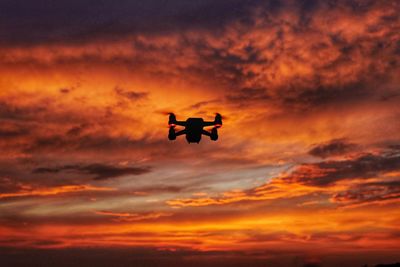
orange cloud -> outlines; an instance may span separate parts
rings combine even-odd
[[[105,187],[100,187],[88,185],[65,185],[63,186],[54,187],[40,188],[33,188],[29,187],[17,192],[9,193],[1,193],[0,198],[10,198],[19,197],[40,196],[47,196],[78,192],[91,191],[112,191],[116,190],[115,188]]]
[[[189,206],[196,207],[212,205],[221,205],[244,201],[251,201],[274,200],[282,198],[289,198],[301,196],[313,193],[325,192],[329,190],[318,189],[314,187],[307,186],[296,184],[289,184],[282,182],[278,178],[266,184],[247,191],[229,191],[222,194],[222,196],[214,197],[206,197],[188,198],[168,200],[166,203],[173,207],[184,207]]]
[[[373,179],[376,177],[392,177],[394,172],[400,168],[400,159],[398,156],[398,149],[393,151],[383,152],[380,154],[363,154],[350,158],[335,160],[329,160],[321,162],[309,164],[301,164],[288,173],[283,173],[279,176],[272,179],[263,185],[244,191],[239,190],[224,192],[222,196],[212,197],[203,197],[167,200],[167,204],[173,207],[221,205],[244,201],[250,201],[273,200],[283,198],[290,198],[313,194],[324,193],[332,195],[331,201],[334,203],[349,204],[354,204],[360,202],[365,202],[371,204],[378,202],[382,203],[390,200],[394,201],[399,200],[399,190],[400,184],[398,179],[391,180],[377,179]]]
[[[119,212],[103,211],[95,211],[95,214],[101,215],[108,216],[116,217],[116,221],[122,222],[137,221],[151,219],[156,219],[162,217],[174,215],[172,213],[160,212],[153,212],[141,214],[137,213],[129,213],[127,212],[123,213]]]

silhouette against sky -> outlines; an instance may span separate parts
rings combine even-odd
[[[202,135],[208,136],[213,141],[218,141],[218,133],[217,129],[222,127],[222,116],[217,113],[215,117],[214,121],[205,121],[201,118],[189,118],[185,121],[177,121],[175,114],[171,113],[169,115],[169,123],[168,121],[169,128],[169,132],[168,136],[169,140],[175,140],[177,136],[184,135],[186,136],[186,140],[190,143],[199,143],[201,139]],[[176,132],[175,127],[179,126],[186,127],[182,130]],[[212,127],[210,131],[204,129],[204,127]]]

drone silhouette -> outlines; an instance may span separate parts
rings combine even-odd
[[[222,116],[218,113],[216,113],[215,119],[213,122],[209,122],[205,121],[201,118],[189,118],[185,121],[177,121],[175,114],[169,112],[169,134],[168,136],[169,140],[175,140],[177,136],[186,135],[186,140],[190,143],[199,143],[201,139],[202,135],[209,136],[212,141],[218,140],[218,133],[217,129],[222,127]],[[177,132],[174,130],[176,126],[182,126],[186,128]],[[209,126],[214,126],[210,132],[202,128]]]

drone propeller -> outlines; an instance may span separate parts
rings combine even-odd
[[[216,116],[221,116],[221,119],[224,120],[230,120],[231,118],[225,115],[221,115],[220,113],[215,113]]]
[[[218,113],[216,113],[215,119],[214,123],[215,121],[215,128],[219,128],[222,127],[222,115]]]
[[[174,113],[169,113],[169,119],[168,124],[170,128],[174,128],[176,125],[176,117]]]

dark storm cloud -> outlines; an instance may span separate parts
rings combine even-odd
[[[83,172],[95,176],[94,179],[96,180],[100,180],[119,177],[127,175],[139,175],[144,174],[150,172],[150,168],[146,167],[118,167],[101,164],[93,164],[85,166],[81,166],[75,169],[75,170]]]
[[[330,160],[318,163],[301,165],[287,177],[283,178],[284,181],[298,183],[313,186],[328,186],[342,180],[359,178],[364,179],[375,177],[382,173],[400,170],[400,155],[385,155],[365,154],[357,158],[340,161],[334,161]]]
[[[121,151],[135,149],[153,148],[161,143],[161,140],[151,140],[145,137],[136,139],[126,136],[118,136],[114,137],[99,133],[87,134],[79,135],[80,128],[74,128],[69,131],[67,136],[60,135],[56,134],[56,135],[36,137],[19,149],[21,149],[27,153],[37,153],[49,151],[61,151],[65,152],[69,151],[73,152],[84,151],[114,151],[118,150]]]
[[[229,103],[246,105],[255,104],[274,104],[285,108],[290,109],[294,112],[299,112],[310,111],[330,105],[338,104],[343,105],[368,100],[374,97],[378,99],[380,92],[376,92],[371,86],[371,82],[364,78],[357,79],[357,81],[347,83],[340,85],[322,85],[317,80],[321,78],[316,77],[314,81],[310,82],[307,86],[290,82],[285,86],[281,87],[277,90],[262,86],[258,87],[242,88],[238,89],[227,95],[226,99]],[[379,81],[383,81],[384,77],[377,77],[374,82]]]
[[[332,14],[340,13],[343,8],[347,13],[342,20],[363,15],[367,18],[370,11],[383,7],[373,2],[363,3],[352,1],[339,1],[327,4],[320,1],[297,1],[293,6],[286,4],[286,11],[290,10],[296,14],[300,21],[307,20],[307,23],[284,23],[270,20],[269,10],[265,10],[265,17],[249,16],[249,20],[261,22],[259,28],[253,25],[241,24],[237,29],[237,35],[242,37],[223,35],[225,44],[217,46],[206,40],[194,40],[186,37],[181,46],[193,47],[202,59],[197,65],[188,67],[185,71],[198,73],[222,81],[230,87],[226,100],[235,104],[247,105],[252,104],[274,104],[299,111],[307,111],[324,107],[328,104],[349,104],[382,97],[393,94],[384,87],[398,66],[396,53],[398,38],[395,33],[396,20],[389,23],[385,20],[379,20],[363,32],[348,36],[341,31],[336,31],[325,28],[318,23],[322,20],[320,12],[330,7]],[[287,64],[288,68],[299,67],[311,70],[306,75],[299,73],[287,78],[284,84],[276,85],[274,80],[283,74],[279,72],[279,62]],[[270,42],[266,43],[245,33],[265,29]],[[153,51],[158,47],[137,43],[137,47]],[[350,74],[344,75],[349,69],[354,69]],[[386,33],[383,28],[390,28]],[[383,88],[377,92],[376,87]],[[275,32],[267,31],[276,28]],[[320,54],[328,56],[316,56]]]
[[[0,126],[0,138],[13,138],[27,135],[30,133],[29,129],[22,127],[16,127],[5,129],[7,128],[1,128]]]
[[[51,53],[49,62],[44,63],[39,58],[23,58],[29,62],[40,64],[57,63],[61,65],[86,62],[96,65],[102,63],[116,63],[151,73],[158,77],[184,76],[188,80],[193,76],[215,81],[229,87],[225,100],[229,103],[242,106],[256,104],[277,106],[283,109],[290,108],[295,112],[312,111],[330,104],[352,104],[367,100],[385,98],[394,92],[385,88],[398,68],[398,49],[399,37],[396,33],[399,19],[391,13],[399,6],[394,4],[392,9],[386,8],[393,2],[359,1],[342,0],[329,2],[313,0],[301,1],[203,1],[199,2],[174,0],[166,2],[152,1],[144,3],[123,1],[117,5],[106,2],[79,1],[52,3],[42,1],[24,6],[19,2],[6,2],[4,10],[13,15],[2,19],[6,22],[20,15],[19,24],[32,15],[27,11],[21,11],[32,7],[32,14],[43,11],[44,16],[34,16],[45,29],[48,24],[55,29],[31,31],[26,34],[17,35],[11,31],[25,31],[25,27],[9,27],[5,35],[19,36],[39,43],[53,40],[68,41],[95,38],[111,38],[116,39],[132,33],[129,49],[134,50],[133,54],[115,54],[104,56],[92,49],[74,56],[69,53]],[[146,96],[143,91],[119,90],[119,94],[129,99],[136,100]],[[332,26],[332,20],[338,20],[338,25],[347,24],[352,31]],[[70,13],[80,19],[64,21],[64,12]],[[43,39],[34,40],[32,33],[45,35]],[[353,23],[355,18],[366,23]],[[11,56],[11,62],[20,60]],[[78,47],[71,44],[70,49]],[[285,82],[278,81],[281,76]],[[288,70],[282,72],[282,66]],[[29,41],[20,40],[21,44]],[[190,57],[190,63],[185,62]],[[3,38],[4,43],[9,39]],[[36,27],[34,22],[31,27]]]
[[[394,151],[400,151],[400,144],[391,144],[393,145],[389,145],[389,148],[393,150]]]
[[[7,45],[11,44],[24,45],[51,42],[75,42],[86,41],[92,38],[118,38],[128,34],[143,33],[152,33],[183,30],[192,27],[200,28],[219,27],[230,21],[247,17],[249,8],[263,1],[251,0],[244,1],[240,0],[230,0],[222,2],[209,0],[199,1],[174,0],[170,1],[151,0],[143,2],[122,0],[117,3],[110,1],[96,1],[90,0],[80,1],[76,0],[55,2],[44,0],[30,2],[19,0],[6,0],[0,2],[0,23],[2,27],[0,31],[1,43]],[[267,1],[267,5],[274,6],[273,1]]]
[[[375,89],[368,85],[366,81],[357,80],[356,82],[347,83],[343,85],[327,86],[321,85],[317,82],[309,87],[305,88],[298,88],[294,90],[290,89],[284,91],[279,97],[281,104],[288,107],[293,108],[297,111],[310,111],[316,108],[324,107],[329,104],[341,104],[339,105],[358,102],[363,100],[370,99],[376,94]]]
[[[79,136],[84,133],[84,131],[90,127],[90,124],[86,123],[83,123],[77,126],[74,126],[69,129],[66,134],[69,136]]]
[[[308,153],[314,156],[324,158],[332,156],[343,155],[353,150],[357,147],[355,144],[347,142],[346,140],[342,139],[335,139],[325,143],[316,145],[316,146],[311,149]]]
[[[6,100],[0,99],[0,119],[9,120],[29,120],[35,117],[39,117],[42,114],[47,112],[45,111],[49,111],[44,103],[40,105],[35,105],[23,106],[11,103]]]
[[[112,104],[103,108],[88,108],[83,112],[72,105],[63,104],[52,97],[28,96],[30,101],[23,104],[16,102],[12,97],[0,100],[0,120],[2,120],[0,126],[0,149],[20,153],[35,154],[43,152],[55,152],[98,151],[123,149],[123,150],[143,148],[149,146],[154,147],[158,145],[160,140],[150,140],[146,136],[134,138],[130,136],[122,134],[117,136],[109,134],[114,125],[122,121],[134,125],[139,122],[134,118],[123,118],[112,110],[116,107]],[[127,91],[119,91],[125,99],[145,99],[148,93]],[[17,141],[10,142],[6,142],[6,139],[17,139]]]
[[[102,180],[111,178],[115,178],[128,175],[139,175],[144,174],[150,172],[150,167],[120,167],[103,164],[90,164],[88,165],[68,165],[57,167],[51,168],[43,167],[34,169],[33,173],[39,174],[42,173],[57,173],[65,171],[71,171],[75,173],[80,173],[88,175],[93,176],[95,180]]]
[[[29,95],[19,96],[24,97],[30,100],[28,103],[20,103],[14,98],[7,99],[7,98],[0,99],[0,119],[7,120],[11,122],[28,125],[31,123],[41,123],[52,124],[50,123],[65,124],[75,122],[80,122],[83,120],[89,119],[88,116],[97,117],[104,116],[105,110],[99,110],[95,115],[88,112],[83,117],[81,111],[76,110],[73,106],[60,103],[57,98],[51,97],[42,97],[39,95]]]
[[[15,179],[12,179],[8,177],[3,177],[3,174],[1,174],[0,179],[0,193],[14,192],[20,189],[18,185],[15,183]],[[3,171],[4,171],[4,167],[2,166],[3,167]]]
[[[238,90],[233,94],[227,96],[226,99],[231,102],[236,103],[244,103],[248,104],[252,102],[263,101],[270,100],[271,98],[268,94],[266,89],[264,88],[243,88],[239,90]]]
[[[371,183],[361,184],[355,187],[349,188],[349,190],[344,191],[334,195],[332,198],[332,201],[340,204],[348,205],[353,204],[360,204],[377,203],[387,201],[396,200],[400,200],[400,180],[384,182],[386,181]]]
[[[135,91],[127,90],[124,89],[119,87],[116,87],[115,90],[115,92],[119,95],[124,97],[132,101],[136,101],[140,99],[146,98],[148,96],[148,92]]]

